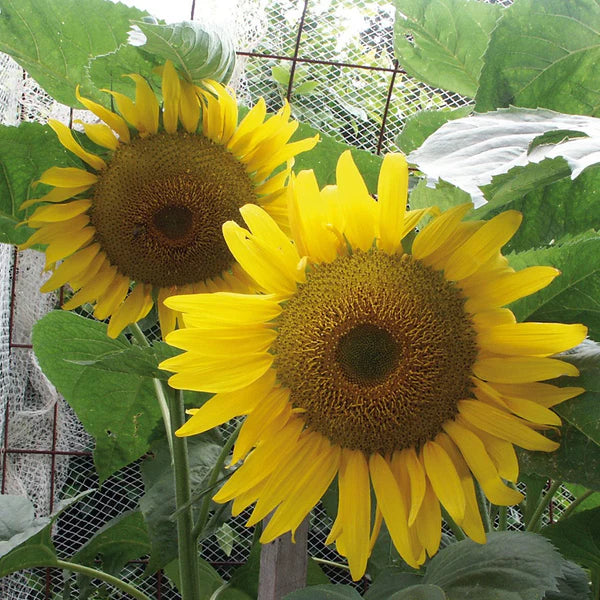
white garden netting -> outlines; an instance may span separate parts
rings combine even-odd
[[[390,151],[407,117],[421,110],[467,105],[468,99],[409,79],[395,62],[393,54],[394,3],[367,0],[197,0],[195,18],[216,23],[233,37],[240,56],[231,82],[241,102],[249,104],[264,96],[270,109],[278,109],[286,97],[290,99],[296,117],[343,141],[374,152]],[[91,441],[72,411],[37,367],[31,348],[31,327],[42,316],[57,305],[57,296],[38,292],[45,275],[43,271],[43,256],[33,251],[18,252],[8,245],[0,245],[0,471],[3,493],[27,495],[34,503],[38,516],[48,515],[60,499],[80,490],[97,487],[91,456]],[[135,464],[121,471],[68,513],[55,530],[55,545],[65,557],[73,553],[107,520],[135,506],[143,491],[139,470]],[[89,113],[71,110],[52,101],[12,59],[0,54],[0,123],[13,126],[25,121],[46,122],[51,116],[67,123],[73,118],[90,119]],[[4,600],[38,600],[60,597],[63,582],[59,571],[35,570],[0,579],[0,597]],[[204,545],[204,555],[223,575],[247,559],[252,535],[239,520],[232,523]],[[139,582],[144,564],[132,563],[125,572],[151,597],[176,598],[176,594],[162,574]],[[329,522],[323,510],[314,513],[308,547],[313,556],[334,560],[335,556],[323,544]],[[180,12],[173,20],[190,17],[193,0],[189,0],[187,9],[181,1],[175,4]],[[326,571],[334,582],[348,582],[345,571],[330,569]],[[511,509],[510,518],[518,528],[520,517],[518,511]],[[144,0],[127,2],[145,8]]]

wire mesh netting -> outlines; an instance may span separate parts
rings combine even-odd
[[[238,62],[231,82],[241,103],[252,104],[263,96],[270,111],[278,110],[288,98],[295,117],[348,144],[377,153],[391,151],[407,117],[422,110],[466,106],[471,100],[454,93],[436,89],[410,78],[395,59],[393,47],[394,3],[363,0],[231,0],[226,11],[216,9],[218,2],[208,0],[202,4],[202,19],[213,19],[231,34],[238,50]],[[99,487],[92,460],[92,441],[74,414],[38,368],[31,347],[31,328],[36,321],[60,302],[56,295],[39,293],[39,287],[48,275],[43,272],[43,256],[33,251],[22,252],[0,244],[0,445],[1,493],[27,495],[33,502],[38,517],[51,513],[59,501],[88,489],[96,490],[62,514],[55,527],[53,540],[60,555],[71,556],[110,518],[135,508],[145,489],[138,464],[129,465]],[[0,123],[13,126],[25,121],[45,122],[51,117],[69,123],[75,119],[90,120],[90,114],[56,104],[10,57],[0,54]],[[253,532],[245,527],[243,515],[230,521],[216,535],[203,542],[203,556],[225,577],[248,559]],[[62,597],[65,584],[75,590],[78,584],[74,577],[65,581],[63,572],[55,569],[34,569],[0,579],[0,597],[7,600],[38,600]],[[144,578],[144,560],[130,563],[120,576],[136,583],[148,596],[165,599],[179,597],[166,576],[161,573]],[[311,556],[335,562],[340,558],[324,543],[331,521],[320,505],[313,513],[308,545]],[[545,516],[547,522],[573,499],[563,488]],[[334,583],[350,583],[346,570],[323,565],[323,569]],[[522,515],[517,507],[508,509],[509,528],[522,528]],[[99,582],[92,582],[102,597],[121,597]],[[513,0],[500,0],[493,2],[507,6]],[[192,0],[186,15],[194,16]]]

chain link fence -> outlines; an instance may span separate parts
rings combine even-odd
[[[270,111],[278,110],[286,99],[290,101],[294,116],[343,142],[376,153],[395,150],[395,140],[408,116],[425,109],[454,108],[468,105],[471,100],[457,94],[433,88],[409,77],[395,59],[393,47],[394,3],[369,0],[233,0],[226,20],[216,10],[217,1],[207,0],[200,16],[194,1],[190,0],[189,16],[215,19],[235,38],[238,50],[238,62],[232,82],[242,103],[251,105],[263,96]],[[53,538],[59,555],[71,556],[108,520],[136,507],[144,489],[138,464],[130,465],[111,477],[99,489],[92,458],[92,442],[73,413],[38,368],[31,347],[31,328],[38,319],[61,302],[58,296],[37,291],[45,278],[42,255],[32,251],[21,252],[0,244],[0,492],[29,496],[39,517],[51,513],[59,501],[91,488],[97,490],[62,514],[56,525]],[[8,56],[0,55],[0,122],[8,126],[30,121],[88,119],[90,114],[58,105]],[[34,569],[0,579],[0,597],[4,600],[46,600],[62,598],[65,585],[75,594],[78,582],[56,569]],[[225,577],[248,559],[253,531],[243,526],[247,514],[228,522],[216,535],[203,542],[203,556]],[[178,599],[178,595],[163,572],[144,578],[144,560],[129,563],[121,575],[156,600]],[[320,506],[313,511],[308,545],[311,556],[328,561],[340,561],[336,552],[323,544],[332,522]],[[573,500],[566,489],[561,490],[546,516],[546,522]],[[323,570],[333,583],[351,583],[346,570],[322,564]],[[119,598],[123,595],[99,582],[92,582],[97,598]],[[509,508],[508,521],[510,528],[521,528],[522,517],[518,508]],[[364,591],[367,581],[359,582],[358,591]],[[506,7],[512,0],[495,0]]]

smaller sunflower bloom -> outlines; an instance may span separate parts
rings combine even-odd
[[[239,208],[250,202],[261,206],[283,227],[287,227],[285,189],[294,156],[315,146],[317,137],[288,142],[299,124],[291,119],[289,104],[267,119],[265,102],[261,98],[238,125],[237,100],[223,85],[208,81],[204,90],[180,78],[169,60],[162,69],[163,107],[147,81],[137,73],[128,75],[136,84],[135,101],[123,94],[105,89],[114,98],[116,113],[78,94],[79,101],[103,122],[83,125],[87,138],[101,150],[91,153],[76,141],[70,129],[58,121],[48,121],[62,145],[85,163],[83,168],[50,167],[38,181],[53,188],[44,196],[26,202],[21,206],[40,205],[25,222],[37,230],[21,248],[46,244],[46,268],[55,271],[41,289],[48,292],[68,283],[76,293],[63,306],[69,310],[90,302],[98,319],[110,318],[107,335],[114,338],[128,325],[146,316],[156,299],[163,336],[175,328],[177,313],[164,306],[162,301],[171,294],[221,290],[246,291],[254,285],[235,262],[222,237],[222,223],[239,217]]]
[[[400,556],[415,569],[438,551],[441,534],[441,505],[470,538],[483,544],[486,538],[476,498],[476,483],[494,505],[512,505],[523,497],[505,481],[517,482],[518,466],[514,445],[548,453],[559,446],[538,430],[561,425],[551,407],[584,391],[578,387],[558,387],[543,381],[565,375],[577,376],[576,367],[552,356],[577,345],[587,336],[585,326],[553,323],[519,323],[505,305],[546,287],[559,273],[552,267],[540,266],[514,271],[500,251],[520,225],[521,214],[510,210],[487,221],[462,221],[472,205],[459,205],[440,214],[436,209],[406,211],[408,173],[404,156],[386,155],[379,176],[378,201],[372,199],[349,153],[344,153],[337,164],[337,185],[319,190],[314,174],[305,170],[292,180],[290,204],[291,243],[264,209],[249,204],[241,209],[248,230],[230,220],[223,228],[230,251],[263,292],[250,294],[220,293],[171,297],[166,304],[183,313],[187,328],[169,334],[167,342],[186,352],[163,362],[161,367],[176,372],[169,380],[172,387],[216,393],[176,433],[181,436],[198,434],[240,415],[246,416],[234,449],[232,463],[243,462],[213,498],[220,503],[232,500],[233,515],[255,503],[248,526],[274,512],[260,539],[264,543],[297,528],[337,476],[339,499],[337,516],[328,538],[348,560],[352,578],[359,579],[365,572],[371,549],[383,519]],[[408,246],[407,236],[427,213],[432,217]],[[372,496],[377,501],[372,522]]]

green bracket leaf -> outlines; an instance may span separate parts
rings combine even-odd
[[[357,600],[361,598],[360,594],[353,588],[347,585],[332,585],[324,585],[310,586],[306,588],[292,592],[284,596],[283,600]]]

